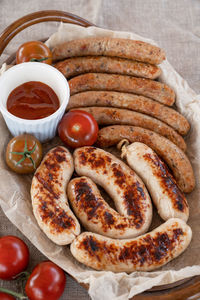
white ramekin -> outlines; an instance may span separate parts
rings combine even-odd
[[[0,110],[3,116],[9,130],[13,136],[16,136],[23,133],[28,133],[32,134],[42,142],[52,139],[55,135],[58,124],[62,117],[66,109],[69,100],[70,94],[69,86],[67,81],[63,74],[55,68],[47,64],[36,62],[29,62],[16,65],[7,70],[0,78]],[[8,112],[7,107],[7,100],[10,92],[18,86],[29,81],[39,81],[48,85],[52,88],[57,95],[59,99],[60,103],[60,107],[56,112],[49,116],[45,118],[36,120],[29,120],[20,118],[15,116]]]

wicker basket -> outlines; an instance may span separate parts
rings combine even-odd
[[[16,35],[21,31],[30,26],[38,23],[51,21],[69,23],[79,25],[84,27],[95,26],[95,25],[88,21],[80,17],[63,11],[51,10],[47,10],[43,11],[40,11],[29,14],[17,20],[7,27],[0,35],[0,56],[8,44],[12,39]],[[148,291],[141,294],[133,297],[132,300],[191,300],[196,300],[200,299],[200,276],[195,276],[197,277],[176,282],[170,285],[157,286]],[[8,65],[15,61],[15,53],[5,61]],[[88,285],[83,287],[88,288]]]

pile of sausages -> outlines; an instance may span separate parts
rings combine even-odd
[[[49,151],[34,175],[31,188],[33,211],[39,225],[45,234],[54,242],[60,245],[71,244],[70,249],[73,256],[80,262],[97,270],[106,270],[117,272],[149,271],[161,267],[182,253],[188,246],[192,237],[192,230],[186,223],[189,216],[189,207],[184,193],[189,193],[194,189],[195,183],[192,167],[185,153],[186,145],[182,136],[188,133],[190,126],[187,120],[171,107],[175,100],[175,95],[171,88],[164,84],[154,80],[160,75],[160,69],[157,65],[165,59],[165,53],[158,47],[139,41],[103,37],[97,38],[90,38],[71,41],[58,46],[53,51],[54,60],[62,60],[54,65],[69,79],[71,95],[68,109],[80,108],[93,114],[100,126],[112,125],[100,129],[96,147],[83,147],[76,149],[72,155],[67,148],[59,146]],[[152,231],[147,233],[152,220],[152,201],[164,223]],[[119,143],[122,157],[126,163],[102,149]],[[101,195],[97,185],[102,187],[114,201],[116,209],[111,208]],[[87,231],[81,233],[80,223]],[[71,209],[68,203],[69,198]]]
[[[195,182],[192,167],[185,153],[186,149],[186,144],[183,138],[189,131],[190,126],[186,118],[171,107],[175,101],[175,92],[167,85],[155,80],[160,75],[161,71],[157,64],[160,64],[165,58],[165,54],[163,50],[158,47],[144,42],[125,39],[102,37],[92,37],[90,38],[75,40],[59,45],[53,49],[53,61],[62,60],[54,65],[59,70],[69,79],[69,83],[71,96],[69,102],[68,109],[78,108],[91,113],[102,128],[99,132],[97,145],[103,148],[117,144],[120,140],[125,138],[131,142],[141,142],[146,144],[154,150],[168,165],[172,171],[179,187],[183,192],[190,193],[194,188]]]
[[[126,158],[128,165],[110,153],[102,149],[89,146],[79,148],[75,150],[72,156],[66,148],[59,146],[49,151],[34,175],[31,188],[33,211],[37,221],[44,233],[54,242],[60,245],[66,245],[71,243],[70,249],[73,256],[81,263],[98,270],[109,270],[115,272],[149,271],[164,265],[182,253],[190,243],[192,236],[192,231],[186,223],[189,215],[189,210],[186,198],[176,185],[175,181],[164,164],[153,150],[141,142],[122,147],[122,153]],[[149,228],[152,220],[152,208],[151,197],[160,215],[166,222],[154,230],[145,234]],[[96,184],[104,188],[114,201],[116,210],[111,208],[101,195]],[[81,233],[79,221],[88,232]],[[71,179],[74,169],[77,176]],[[69,198],[71,209],[68,203]]]

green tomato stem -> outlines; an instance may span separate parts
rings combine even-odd
[[[13,154],[20,155],[24,156],[17,162],[17,165],[21,164],[27,157],[31,162],[33,165],[34,169],[36,169],[36,167],[35,162],[31,156],[32,152],[33,154],[36,149],[37,145],[36,142],[32,150],[29,151],[27,147],[27,142],[25,138],[25,143],[23,152],[10,152]]]
[[[22,294],[14,292],[14,291],[9,290],[5,288],[0,287],[0,291],[11,295],[17,298],[22,299],[29,299],[27,297]]]
[[[38,59],[34,58],[30,59],[30,62],[41,62],[49,59],[49,57],[43,57],[45,58]]]
[[[20,273],[13,278],[13,279],[20,280],[23,278],[27,280],[30,275],[31,274],[27,271],[24,271]]]

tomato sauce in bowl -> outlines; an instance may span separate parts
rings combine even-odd
[[[9,95],[7,101],[7,110],[12,114],[17,117],[24,119],[30,120],[34,120],[41,119],[47,117],[57,111],[60,105],[58,97],[51,87],[41,82],[37,81],[30,81],[25,83],[24,83],[14,89]]]
[[[63,74],[54,67],[50,65],[38,62],[27,62],[15,65],[9,69],[0,76],[0,111],[4,119],[9,130],[14,137],[25,133],[33,134],[41,143],[51,140],[56,134],[58,125],[62,117],[66,110],[69,101],[70,93],[69,85]],[[39,97],[35,95],[37,101],[31,107],[29,106],[30,117],[24,107],[20,107],[21,112],[19,117],[13,114],[13,113],[7,105],[7,102],[9,106],[8,98],[17,87],[23,86],[24,83],[29,83],[32,82],[38,82],[48,86],[52,89],[58,98],[56,106],[53,100],[49,103],[44,99],[42,90],[39,93]],[[51,112],[45,115],[41,114],[43,106],[46,110],[52,108]],[[36,106],[37,116],[33,115],[33,106]],[[19,98],[24,94],[19,94]],[[44,103],[40,102],[44,100]]]

